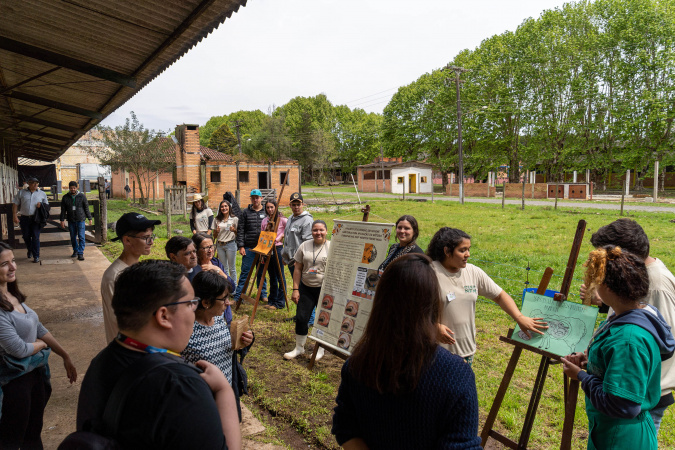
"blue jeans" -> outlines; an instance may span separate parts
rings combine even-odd
[[[268,267],[268,271],[270,282],[269,306],[274,306],[278,309],[284,308],[285,304],[284,292],[286,289],[286,285],[283,270],[283,262],[281,256],[282,246],[277,246],[276,249],[278,264],[274,259],[274,255],[270,253],[270,261]],[[281,273],[279,269],[279,268],[281,268]]]
[[[245,248],[246,254],[242,257],[241,270],[239,277],[239,282],[233,297],[235,301],[238,301],[249,273],[252,269],[253,263],[255,259],[256,253],[253,252],[251,248]],[[267,298],[267,284],[265,279],[263,283],[261,298]],[[257,285],[260,289],[260,284],[262,271],[257,273]]]
[[[315,316],[315,309],[317,308],[313,308],[308,322],[308,326],[310,326],[314,324]],[[291,262],[288,266],[291,277],[291,281],[293,279],[295,264]],[[296,313],[296,319],[297,317],[297,311]]]
[[[217,248],[218,258],[224,266],[226,274],[231,278],[236,286],[237,280],[236,265],[236,261],[237,249],[236,242],[233,240],[224,244],[217,242]]]
[[[665,412],[669,405],[661,407],[655,408],[649,411],[652,417],[656,431],[657,436],[658,434],[659,428]]]
[[[85,244],[85,221],[81,221],[71,222],[69,220],[68,225],[73,252],[79,255],[83,255]]]
[[[22,216],[19,217],[21,232],[22,230],[22,236],[28,250],[34,259],[39,258],[40,254],[40,237],[41,229],[39,224],[34,222],[32,216]]]

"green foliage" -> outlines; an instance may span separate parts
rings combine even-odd
[[[113,128],[99,124],[96,128],[101,134],[102,147],[90,147],[88,151],[100,160],[102,164],[111,166],[112,171],[126,170],[135,175],[140,192],[141,202],[147,201],[147,197],[149,193],[149,186],[156,173],[168,170],[175,165],[175,159],[172,154],[174,146],[173,141],[164,137],[162,132],[146,128],[142,125],[133,111],[125,121],[126,124]]]
[[[234,112],[228,115],[218,116],[211,117],[204,125],[200,127],[200,145],[208,147],[212,134],[222,125],[226,123],[236,136],[236,124],[238,120],[240,124],[240,134],[243,138],[247,135],[252,135],[260,129],[266,116],[267,115],[258,109],[253,111],[240,111]]]
[[[216,129],[211,135],[208,147],[221,152],[232,155],[238,152],[238,143],[237,138],[230,128],[227,122],[225,122]]]

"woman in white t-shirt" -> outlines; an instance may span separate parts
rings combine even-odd
[[[218,213],[212,225],[214,239],[216,243],[217,255],[224,267],[227,274],[234,282],[236,287],[237,281],[236,266],[235,266],[237,250],[236,241],[236,235],[238,223],[238,218],[231,214],[231,205],[228,201],[224,200],[219,205]]]
[[[211,235],[213,218],[213,212],[206,204],[200,194],[195,194],[193,201],[193,205],[190,214],[190,226],[193,234],[204,233]]]
[[[479,295],[492,300],[514,319],[528,336],[530,331],[543,334],[541,330],[549,327],[541,318],[532,318],[522,315],[513,299],[481,269],[467,262],[470,255],[471,237],[462,230],[447,227],[443,227],[433,236],[427,249],[427,255],[433,260],[432,267],[437,275],[441,291],[442,315],[439,325],[439,340],[442,346],[465,359],[471,365],[476,349],[476,337],[475,316],[476,302]]]
[[[284,354],[284,359],[293,359],[305,352],[304,348],[308,332],[308,322],[313,309],[317,306],[323,281],[330,242],[326,240],[327,230],[326,222],[316,219],[312,224],[311,230],[313,239],[302,243],[294,255],[295,267],[293,278],[293,293],[291,299],[297,305],[295,330],[296,338],[296,345],[294,350]],[[323,348],[320,348],[315,359],[320,359],[323,355]]]

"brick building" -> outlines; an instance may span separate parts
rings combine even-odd
[[[301,179],[300,165],[294,160],[283,160],[269,163],[251,160],[243,154],[236,157],[199,145],[199,125],[182,124],[176,127],[173,152],[166,156],[176,161],[172,172],[150,174],[150,183],[155,185],[157,198],[163,198],[163,185],[186,185],[189,193],[198,192],[208,195],[210,207],[216,208],[224,193],[228,191],[236,193],[238,176],[240,193],[240,206],[245,207],[249,202],[249,192],[253,189],[276,189],[279,193],[284,176],[288,177],[281,204],[287,206],[291,193],[300,191]],[[132,189],[134,177],[127,172],[114,172],[113,177],[113,197],[124,197],[124,186],[128,184]],[[140,191],[136,185],[136,196],[140,198]],[[148,197],[152,197],[151,191]]]

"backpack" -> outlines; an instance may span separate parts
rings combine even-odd
[[[107,401],[103,415],[102,424],[103,430],[81,431],[76,431],[68,435],[59,445],[58,450],[117,450],[122,449],[119,443],[109,436],[116,436],[122,416],[123,407],[131,390],[143,379],[143,375],[157,367],[169,364],[175,364],[179,362],[166,357],[161,352],[147,355],[125,369],[113,389]]]

